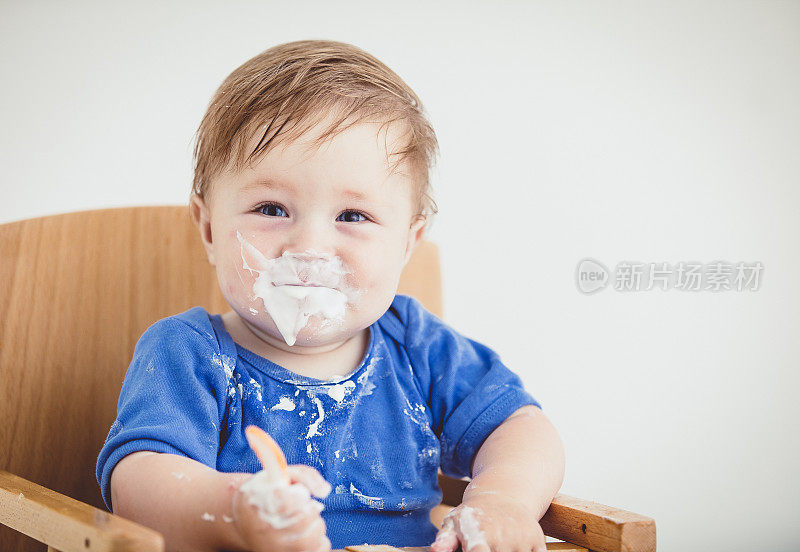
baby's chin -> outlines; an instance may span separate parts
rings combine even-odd
[[[280,331],[276,323],[269,314],[263,311],[256,314],[250,313],[246,319],[263,337],[268,336],[272,345],[285,349],[289,347],[293,350],[297,350],[328,346],[340,344],[357,335],[364,328],[352,320],[349,311],[343,320],[332,320],[316,315],[311,315],[303,326],[295,333],[285,329],[285,334]]]

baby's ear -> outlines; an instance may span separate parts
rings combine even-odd
[[[410,224],[403,266],[407,264],[416,248],[422,240],[427,222],[427,218],[423,215],[419,214],[414,216]]]
[[[211,265],[216,267],[214,256],[210,217],[208,206],[202,197],[196,194],[192,194],[190,198],[190,211],[192,219],[200,232],[200,236],[206,251],[208,259]]]

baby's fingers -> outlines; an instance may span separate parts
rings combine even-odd
[[[280,487],[274,490],[275,496],[275,502],[277,512],[285,515],[290,514],[302,514],[306,512],[310,512],[317,514],[325,508],[320,502],[313,500],[307,487],[300,483],[293,483],[285,487]]]
[[[330,542],[326,535],[326,526],[324,521],[318,513],[309,513],[299,518],[293,525],[284,529],[281,541],[280,549],[288,552],[301,551],[323,551],[330,550]]]
[[[438,533],[436,538],[430,548],[430,552],[453,552],[457,549],[459,542],[454,526],[452,517],[446,517],[443,521],[442,527]]]
[[[300,483],[307,487],[314,496],[321,498],[325,498],[330,494],[332,487],[314,467],[301,464],[297,464],[288,466],[287,471],[292,483]]]
[[[326,526],[324,521],[321,516],[303,515],[296,523],[285,530],[285,539],[289,541],[297,541],[310,539],[315,540],[326,535]]]

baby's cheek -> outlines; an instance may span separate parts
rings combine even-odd
[[[361,285],[353,285],[347,294],[348,298],[347,306],[348,310],[355,313],[363,311],[368,304],[372,296],[371,289],[368,287]]]
[[[221,281],[219,287],[226,301],[232,307],[244,313],[249,313],[251,317],[254,314],[261,310],[261,305],[255,305],[250,298],[252,294],[238,279],[234,273],[234,280],[229,277]]]
[[[241,289],[233,284],[227,284],[225,296],[233,300],[234,303],[238,305],[245,306],[247,305],[247,301],[243,295]]]
[[[385,313],[391,305],[395,295],[396,287],[387,286],[384,281],[383,286],[365,288],[361,288],[361,293],[352,310],[353,317],[360,322],[372,320],[376,320]]]
[[[225,272],[220,275],[221,289],[227,298],[236,300],[238,304],[245,306],[249,304],[249,299],[252,294],[252,287],[255,280],[247,269],[242,268],[241,265],[236,263],[236,258],[228,261]]]

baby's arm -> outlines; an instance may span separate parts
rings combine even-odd
[[[432,552],[452,552],[460,541],[465,552],[473,550],[488,550],[521,549],[542,552],[546,551],[544,536],[538,522],[547,510],[564,480],[565,454],[562,442],[551,422],[537,406],[529,405],[517,410],[487,437],[473,460],[472,479],[465,491],[461,505],[447,516],[432,548]]]
[[[565,466],[565,454],[562,441],[551,422],[537,406],[529,405],[517,410],[489,435],[474,458],[472,469],[472,479],[465,492],[464,499],[485,491],[496,491],[505,496],[512,497],[529,508],[538,521],[544,515],[563,482]]]
[[[141,451],[126,456],[115,467],[112,473],[110,484],[113,512],[161,532],[169,550],[181,550],[214,551],[222,548],[232,550],[247,550],[233,523],[225,521],[233,519],[232,498],[239,485],[245,482],[253,474],[237,473],[220,473],[192,459],[176,455]]]
[[[323,496],[330,492],[330,485],[312,467],[300,465],[288,466],[292,486],[274,490],[276,501],[272,502],[276,515],[283,516],[276,527],[261,518],[256,506],[249,504],[239,487],[254,476],[249,473],[221,473],[189,458],[171,454],[162,454],[142,451],[128,455],[117,464],[111,475],[111,497],[114,513],[148,526],[162,533],[168,551],[210,552],[223,549],[231,551],[250,550],[330,550],[330,542],[326,537],[325,525],[319,513],[322,505],[309,499],[309,489],[317,496]]]

